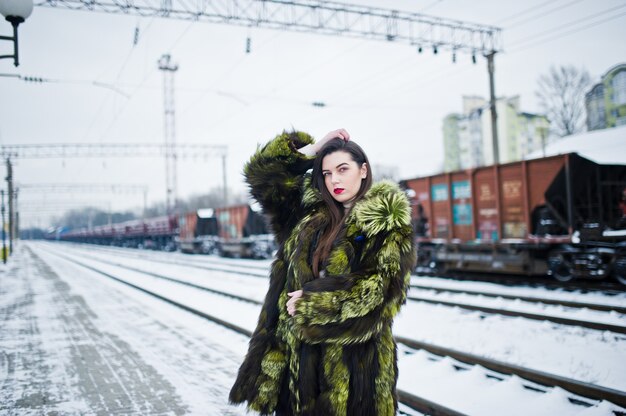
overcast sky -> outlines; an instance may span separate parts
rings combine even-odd
[[[480,57],[474,66],[469,55],[460,54],[455,65],[447,51],[434,55],[430,49],[421,54],[407,44],[355,39],[156,18],[144,18],[37,6],[28,20],[20,26],[20,66],[16,69],[9,59],[0,60],[0,73],[39,77],[59,81],[52,83],[27,83],[14,78],[0,77],[0,140],[1,144],[163,142],[163,83],[156,61],[167,52],[180,67],[176,74],[176,141],[228,145],[228,183],[242,192],[241,166],[256,147],[284,129],[297,128],[318,137],[333,129],[344,126],[369,154],[372,163],[396,167],[402,179],[441,171],[443,163],[442,120],[450,112],[460,112],[462,95],[489,96],[486,60]],[[504,51],[496,56],[496,92],[498,96],[520,95],[522,111],[540,112],[534,93],[538,77],[554,65],[573,65],[587,69],[596,82],[610,67],[626,61],[626,3],[622,0],[554,0],[510,1],[413,0],[361,1],[351,3],[415,12],[502,27]],[[129,159],[73,159],[15,160],[15,179],[18,184],[55,183],[129,183],[149,186],[148,203],[165,199],[164,161],[157,158]],[[46,224],[49,213],[79,203],[93,202],[105,209],[118,210],[142,206],[143,195],[79,194],[46,195],[25,191],[21,193],[22,225]],[[222,184],[221,161],[217,160],[179,160],[178,197],[202,192]],[[0,41],[0,54],[11,53],[9,42]],[[0,21],[0,34],[10,34],[10,24]],[[251,54],[245,54],[246,37],[252,40]],[[325,109],[310,105],[316,100],[326,103]],[[136,46],[132,42],[137,28],[139,35]]]

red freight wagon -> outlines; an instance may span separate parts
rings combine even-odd
[[[217,220],[215,217],[213,209],[199,209],[199,210],[181,215],[179,219],[180,234],[178,241],[180,251],[187,253],[197,253],[210,254],[217,250],[218,237],[217,234]]]
[[[626,185],[626,165],[600,165],[573,153],[537,159],[483,167],[402,181],[404,187],[413,191],[413,213],[418,249],[418,271],[440,273],[451,270],[524,274],[531,275],[551,274],[564,281],[577,277],[603,278],[612,273],[621,281],[626,282],[626,218],[624,212]]]
[[[219,239],[218,244],[220,255],[225,256],[263,258],[267,258],[271,257],[274,247],[274,239],[269,229],[266,219],[261,212],[255,210],[253,206],[245,204],[215,209],[215,217],[217,221]]]

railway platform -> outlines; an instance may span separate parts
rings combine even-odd
[[[243,414],[243,410],[227,406],[228,389],[240,357],[219,345],[212,345],[211,336],[203,339],[176,320],[175,311],[150,309],[104,284],[95,290],[93,276],[88,276],[86,271],[44,261],[41,254],[22,243],[0,271],[0,402],[0,415],[126,415]],[[215,336],[215,331],[207,331]]]

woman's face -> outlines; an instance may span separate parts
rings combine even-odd
[[[361,186],[362,179],[367,178],[367,167],[365,163],[359,167],[357,163],[353,160],[351,155],[347,152],[340,150],[325,156],[322,161],[322,173],[326,188],[336,201],[343,203],[350,201],[356,196]]]

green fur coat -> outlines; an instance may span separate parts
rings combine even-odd
[[[270,285],[246,356],[230,394],[231,403],[247,402],[248,408],[264,414],[289,415],[378,415],[395,415],[397,408],[396,390],[397,370],[396,348],[391,329],[393,319],[405,301],[411,269],[415,261],[409,205],[404,193],[392,182],[374,184],[361,201],[355,203],[345,222],[345,232],[335,241],[327,262],[323,266],[325,277],[315,279],[310,266],[317,239],[328,222],[327,209],[318,191],[311,187],[309,170],[314,159],[297,152],[299,148],[314,141],[303,132],[284,132],[255,153],[245,167],[244,173],[252,194],[270,218],[279,246],[277,257],[271,267]],[[303,289],[303,297],[297,301],[295,317],[286,312],[287,292]]]

